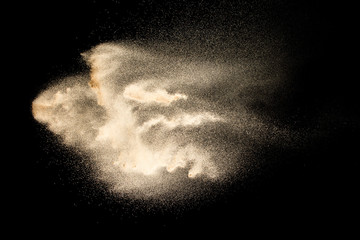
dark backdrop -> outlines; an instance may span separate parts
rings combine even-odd
[[[13,174],[17,179],[15,188],[11,225],[29,229],[34,232],[43,232],[46,228],[55,232],[75,228],[91,229],[113,227],[114,231],[153,229],[161,231],[173,230],[188,234],[195,229],[208,233],[219,231],[241,233],[248,230],[252,233],[287,232],[293,236],[317,229],[319,233],[337,231],[342,223],[348,231],[356,226],[357,200],[355,193],[358,189],[357,181],[358,157],[359,110],[355,82],[356,76],[351,74],[356,67],[355,62],[350,56],[355,55],[355,18],[350,6],[344,4],[315,1],[171,1],[165,3],[151,1],[56,1],[19,3],[15,6],[17,19],[15,27],[18,72],[13,80],[20,89],[17,95],[21,100],[17,112],[22,114],[18,133],[12,141],[16,147],[9,161],[16,162],[16,170]],[[210,22],[226,22],[224,16],[229,16],[228,20],[244,24],[235,26],[231,31],[239,31],[253,27],[255,32],[268,27],[282,33],[293,55],[305,60],[295,68],[283,91],[290,93],[271,111],[285,123],[290,120],[290,126],[297,129],[308,126],[319,109],[329,109],[321,129],[324,133],[310,140],[307,150],[298,151],[292,150],[280,152],[275,149],[260,154],[270,161],[277,157],[276,165],[270,166],[245,183],[231,186],[229,192],[212,204],[178,214],[159,210],[143,211],[130,201],[114,199],[104,192],[105,186],[97,185],[84,176],[87,170],[66,165],[63,160],[72,156],[69,151],[52,146],[53,136],[44,130],[31,116],[31,102],[50,80],[87,70],[79,54],[100,43],[114,40],[147,41],[151,40],[186,41],[186,37],[170,34],[179,22],[197,27]]]

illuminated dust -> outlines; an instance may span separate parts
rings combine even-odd
[[[66,146],[76,146],[89,155],[91,160],[97,167],[95,177],[108,185],[110,191],[138,198],[157,198],[161,196],[170,196],[174,199],[187,198],[200,192],[215,191],[211,186],[221,186],[240,178],[251,164],[251,153],[255,143],[274,143],[291,144],[294,134],[285,129],[281,129],[263,119],[246,108],[247,104],[255,98],[250,90],[257,87],[267,89],[276,85],[278,79],[253,79],[246,70],[251,68],[250,64],[238,61],[226,62],[184,58],[161,52],[147,51],[144,47],[118,43],[105,43],[97,46],[81,55],[89,67],[89,71],[60,80],[39,94],[32,104],[32,112],[35,119],[61,138]],[[242,97],[239,102],[239,91]],[[221,90],[214,92],[219,86]]]

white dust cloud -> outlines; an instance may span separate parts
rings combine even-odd
[[[45,90],[33,101],[32,108],[34,118],[47,126],[49,130],[61,137],[66,145],[74,146],[89,154],[97,166],[97,177],[109,184],[113,191],[132,195],[153,197],[173,193],[185,196],[192,194],[203,186],[198,182],[219,182],[233,175],[244,166],[240,166],[239,155],[246,156],[249,146],[246,142],[252,138],[263,139],[263,128],[272,136],[279,135],[279,130],[265,124],[239,106],[235,101],[224,108],[220,101],[232,98],[232,91],[239,91],[239,87],[244,89],[254,83],[245,78],[240,84],[230,84],[220,97],[209,95],[209,88],[225,82],[232,75],[244,72],[244,67],[216,63],[186,60],[148,51],[138,47],[112,43],[100,45],[82,55],[90,68],[90,74],[86,73],[64,79]],[[235,103],[237,108],[231,111]],[[244,140],[239,140],[240,136],[244,136]],[[232,141],[235,136],[237,142]]]
[[[173,174],[179,169],[187,170],[185,175],[174,174],[177,182],[183,178],[194,178],[217,179],[221,171],[214,161],[211,147],[207,148],[193,141],[191,131],[195,128],[204,127],[210,123],[224,122],[223,118],[214,113],[202,110],[201,106],[195,110],[189,108],[189,112],[180,106],[186,101],[197,103],[181,89],[176,89],[176,76],[168,74],[177,69],[168,68],[162,64],[164,60],[135,49],[114,44],[103,44],[82,55],[90,66],[90,79],[86,81],[86,76],[78,76],[67,79],[43,92],[33,101],[32,108],[34,118],[47,126],[49,130],[61,136],[66,144],[76,146],[91,153],[95,162],[99,165],[99,176],[111,183],[114,187],[125,191],[134,188],[147,188],[154,183],[154,178],[163,178],[164,170],[168,174]],[[161,80],[160,84],[155,83],[154,76],[158,76]],[[174,85],[168,89],[163,87]],[[167,184],[163,181],[161,185]],[[148,179],[143,178],[148,175]]]

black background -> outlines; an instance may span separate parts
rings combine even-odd
[[[136,233],[149,228],[157,232],[172,230],[188,235],[195,229],[203,233],[226,232],[242,233],[246,231],[254,234],[276,232],[293,235],[310,234],[314,229],[319,233],[345,233],[356,228],[358,210],[357,201],[358,137],[359,129],[356,78],[352,73],[356,66],[351,56],[355,54],[355,18],[350,7],[343,4],[315,1],[243,1],[239,2],[223,1],[171,1],[167,3],[147,1],[48,1],[20,3],[14,7],[18,17],[14,28],[17,53],[15,66],[19,68],[13,83],[21,85],[19,113],[23,114],[18,133],[12,142],[16,146],[11,157],[16,163],[16,170],[13,175],[22,181],[16,181],[14,198],[11,225],[37,233],[48,229],[55,233],[70,229],[82,229],[84,233],[97,228],[109,229],[114,232],[131,231]],[[31,116],[31,102],[50,80],[86,70],[79,54],[100,43],[115,40],[135,40],[140,41],[165,39],[171,41],[174,35],[166,35],[178,21],[195,26],[211,21],[224,20],[224,16],[229,16],[229,21],[245,23],[231,30],[240,31],[246,27],[255,27],[255,32],[267,27],[279,30],[289,44],[291,54],[305,60],[294,70],[283,91],[288,92],[270,112],[282,122],[298,130],[310,126],[319,109],[327,109],[328,113],[320,126],[321,134],[311,139],[306,149],[282,151],[275,149],[260,152],[263,158],[277,164],[265,168],[246,182],[229,187],[229,191],[213,203],[177,214],[159,210],[142,210],[133,202],[114,199],[104,192],[105,186],[94,183],[86,177],[87,170],[63,164],[63,160],[71,157],[71,153],[51,146],[54,137],[45,131]],[[241,8],[242,14],[237,14]]]

